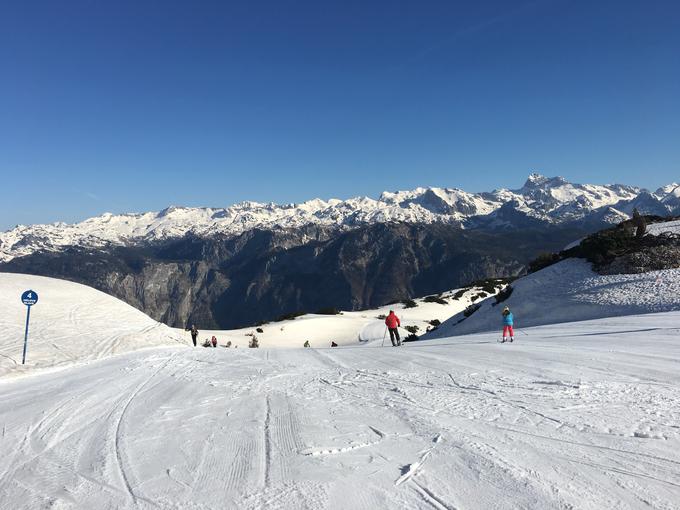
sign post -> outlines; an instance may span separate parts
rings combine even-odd
[[[23,350],[22,365],[25,364],[27,349],[28,336],[30,315],[31,306],[35,305],[38,301],[38,295],[35,291],[29,290],[23,293],[21,297],[22,303],[27,306],[27,314],[26,321],[25,336]]]

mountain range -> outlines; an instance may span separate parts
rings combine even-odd
[[[225,208],[170,207],[162,211],[137,214],[104,214],[79,223],[20,226],[0,234],[0,270],[59,277],[93,286],[120,298],[168,325],[182,326],[194,320],[204,327],[238,327],[296,311],[312,311],[325,307],[358,309],[453,288],[477,279],[517,275],[541,251],[558,250],[576,238],[627,218],[635,207],[645,214],[666,215],[680,214],[680,186],[674,183],[652,192],[632,186],[573,184],[562,178],[531,174],[521,189],[473,193],[453,188],[419,188],[409,191],[385,192],[377,199],[317,200],[285,205],[245,202]]]

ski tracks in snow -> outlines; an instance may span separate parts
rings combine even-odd
[[[630,362],[618,367],[569,368],[563,359],[551,371],[536,367],[546,350],[525,355],[519,345],[499,360],[485,354],[498,346],[480,345],[452,348],[250,350],[191,349],[130,354],[55,374],[0,385],[0,422],[3,429],[0,489],[13,509],[20,501],[36,507],[82,504],[92,508],[175,508],[318,509],[433,508],[439,510],[476,507],[581,508],[634,507],[673,508],[680,492],[677,383],[655,367],[654,379],[637,374]]]
[[[161,363],[156,370],[151,373],[145,380],[132,391],[126,401],[120,406],[120,410],[116,419],[113,433],[114,439],[114,446],[116,463],[120,476],[131,502],[136,506],[140,499],[154,506],[157,506],[153,502],[136,494],[128,473],[126,469],[125,453],[122,445],[124,438],[124,422],[126,414],[132,403],[137,397],[163,369],[167,367],[177,355],[169,355],[167,360]]]

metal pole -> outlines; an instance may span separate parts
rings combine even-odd
[[[384,333],[382,341],[381,347],[384,347],[384,343],[387,332],[387,328],[386,326]]]
[[[22,365],[25,364],[25,363],[27,348],[28,335],[29,327],[30,312],[31,306],[29,305],[28,304],[27,309],[26,325],[25,332],[25,336],[23,350]]]

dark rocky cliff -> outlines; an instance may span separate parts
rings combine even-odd
[[[584,228],[570,227],[533,228],[504,231],[463,230],[444,225],[394,224],[377,224],[349,231],[339,232],[319,227],[273,231],[253,230],[232,238],[187,238],[141,247],[122,247],[100,250],[73,247],[59,253],[37,253],[0,265],[0,271],[19,272],[57,277],[87,284],[124,300],[157,320],[180,328],[194,321],[202,328],[230,328],[248,325],[294,311],[313,311],[326,307],[357,309],[376,306],[397,300],[451,289],[477,279],[514,275],[523,271],[526,263],[542,251],[555,251],[584,234]]]

